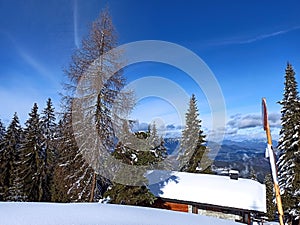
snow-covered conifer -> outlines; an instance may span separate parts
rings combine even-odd
[[[1,120],[0,121],[0,143],[2,143],[3,142],[6,131],[5,127]]]
[[[20,125],[19,119],[16,113],[15,113],[11,122],[7,129],[6,133],[3,138],[1,156],[1,162],[0,166],[1,170],[0,175],[0,200],[19,200],[23,196],[22,191],[22,184],[19,178],[20,154],[20,145],[22,138],[22,129]]]
[[[180,164],[181,171],[190,172],[210,172],[209,165],[210,161],[207,155],[207,149],[204,145],[205,141],[205,136],[203,133],[201,122],[203,122],[198,118],[199,116],[197,105],[197,101],[195,95],[193,94],[190,100],[188,110],[186,114],[186,123],[185,128],[182,132],[182,136],[180,148],[180,153],[179,157],[181,165]]]
[[[166,147],[165,149],[163,138],[158,135],[157,129],[155,123],[149,125],[149,128],[147,132],[136,132],[133,138],[129,133],[127,126],[123,126],[123,132],[128,134],[126,135],[131,143],[126,145],[126,143],[119,142],[115,150],[112,155],[123,163],[134,166],[145,166],[148,168],[157,168],[158,164],[166,158],[167,154]],[[113,183],[105,194],[106,197],[110,196],[110,202],[120,204],[134,205],[147,206],[151,206],[154,202],[156,198],[146,187],[148,181],[145,177],[141,176],[134,177],[140,179],[137,183],[145,183],[141,186],[130,186],[122,184],[117,183]],[[131,174],[123,174],[126,176],[131,177]],[[140,173],[143,175],[145,171]],[[140,169],[143,171],[143,168]]]
[[[85,161],[80,153],[73,133],[72,126],[72,120],[70,112],[69,113],[65,113],[63,119],[59,123],[57,127],[57,131],[59,135],[56,141],[59,147],[57,152],[58,156],[57,163],[54,169],[53,182],[51,190],[51,200],[58,202],[86,202],[90,200],[91,192],[91,188],[93,175],[93,171]]]
[[[43,168],[45,176],[43,178],[43,196],[42,200],[45,201],[50,201],[51,199],[51,188],[53,176],[53,169],[55,165],[56,159],[56,148],[55,141],[56,129],[56,125],[55,120],[56,122],[55,111],[51,100],[49,97],[46,104],[46,108],[42,111],[41,118],[41,123],[42,141],[41,145],[43,154],[44,168]]]
[[[267,214],[269,221],[273,221],[274,219],[276,208],[275,201],[274,203],[275,194],[274,189],[274,185],[271,174],[268,174],[265,176],[264,183],[266,186],[266,200],[267,210]]]
[[[278,168],[279,182],[280,187],[283,201],[284,210],[292,215],[293,220],[300,216],[299,211],[300,206],[297,204],[300,202],[295,202],[296,196],[299,192],[300,188],[300,179],[296,172],[299,169],[300,163],[297,157],[300,153],[299,151],[300,143],[299,135],[300,127],[300,104],[297,87],[297,84],[294,70],[291,64],[288,63],[285,72],[285,86],[284,90],[283,99],[279,102],[282,107],[281,110],[281,123],[282,127],[280,133],[280,138],[278,144],[278,149],[280,150],[278,163],[277,164]]]
[[[24,138],[21,145],[22,163],[22,169],[21,174],[24,184],[24,192],[26,196],[26,201],[42,201],[44,192],[43,185],[43,178],[45,177],[44,164],[44,159],[43,161],[44,153],[42,147],[42,133],[40,123],[40,118],[38,112],[38,107],[36,103],[35,103],[30,113],[29,112],[29,117],[25,124],[26,126],[24,130]]]

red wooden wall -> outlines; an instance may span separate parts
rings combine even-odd
[[[176,203],[170,202],[166,202],[161,200],[157,200],[155,204],[155,207],[160,208],[167,209],[175,211],[186,212],[188,212],[188,205],[186,204]]]

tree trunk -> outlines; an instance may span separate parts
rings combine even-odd
[[[94,200],[95,191],[96,181],[96,174],[97,173],[93,172],[92,183],[91,191],[90,200],[88,201],[93,202]]]

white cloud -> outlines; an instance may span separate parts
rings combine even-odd
[[[258,139],[265,138],[265,132],[263,129],[262,123],[262,119],[261,115],[257,114],[236,114],[232,116],[231,116],[229,121],[227,122],[226,131],[226,138],[229,139],[235,140],[240,139],[238,140],[249,139]],[[271,129],[273,139],[278,139],[278,136],[281,124],[280,117],[281,117],[279,113],[270,113],[269,116],[269,122]]]
[[[231,116],[229,121],[227,123],[227,129],[231,130],[235,130],[251,128],[258,127],[262,127],[262,116],[257,114],[248,114],[244,115],[240,114],[236,114],[236,115]],[[268,117],[269,117],[269,123],[271,127],[276,127],[276,128],[280,127],[280,114],[276,113],[270,113]]]

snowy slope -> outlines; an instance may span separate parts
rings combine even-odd
[[[161,171],[155,170],[157,171],[149,171],[147,175],[146,175],[150,182],[160,180],[162,182],[149,186],[150,191],[156,196],[168,199],[173,199],[191,202],[202,203],[221,206],[258,211],[262,212],[266,212],[266,194],[265,185],[253,180],[240,178],[237,180],[230,179],[230,176],[223,176],[203,174],[197,174],[182,172],[177,172]]]
[[[207,217],[193,214],[183,213],[166,210],[155,209],[143,207],[139,207],[119,205],[115,205],[95,203],[68,203],[64,204],[60,203],[22,203],[0,202],[0,225],[202,225],[207,225],[211,224],[216,225],[236,225],[240,224],[231,221],[223,220],[211,217]]]

